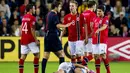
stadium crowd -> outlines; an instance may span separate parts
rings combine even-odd
[[[34,15],[36,18],[36,30],[37,36],[44,36],[44,31],[43,31],[45,27],[46,19],[45,19],[47,14],[51,9],[51,2],[52,4],[53,0],[1,0],[0,3],[0,36],[19,36],[19,28],[21,24],[21,19],[26,12],[25,7],[29,4],[34,4],[34,9],[35,7],[36,11],[34,11]],[[108,15],[110,23],[109,24],[109,37],[113,37],[117,36],[122,37],[130,37],[130,0],[94,0],[97,1],[98,5],[102,4],[106,7],[105,14]],[[61,2],[61,6],[63,5],[62,9],[58,15],[61,22],[62,24],[64,16],[70,12],[69,9],[69,1],[71,0],[56,0]],[[87,0],[76,0],[78,3],[78,12],[81,13],[86,9],[88,9],[87,4]]]

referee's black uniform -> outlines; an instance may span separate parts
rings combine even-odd
[[[44,43],[44,51],[47,52],[52,52],[50,51],[55,52],[56,52],[60,50],[62,50],[62,45],[59,39],[59,38],[58,34],[59,36],[58,32],[59,33],[57,28],[56,25],[60,23],[59,20],[58,15],[54,12],[52,11],[48,13],[46,20],[46,30],[45,28],[46,33]]]

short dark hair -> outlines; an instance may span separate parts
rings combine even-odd
[[[96,8],[99,9],[101,9],[104,13],[105,11],[105,6],[104,5],[100,5]]]
[[[88,1],[88,8],[90,8],[97,3],[94,1]]]
[[[51,6],[52,10],[53,9],[59,6],[60,4],[60,2],[56,1],[54,1]]]
[[[31,8],[32,10],[33,6],[32,4],[28,4],[26,7],[26,11],[29,12],[30,10]]]

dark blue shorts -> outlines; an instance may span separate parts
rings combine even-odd
[[[55,33],[49,33],[47,34],[49,35],[45,36],[44,43],[44,51],[47,52],[57,52],[61,50],[62,50],[62,45],[60,40],[59,39],[58,35]]]

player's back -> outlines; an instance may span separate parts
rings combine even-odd
[[[86,23],[88,27],[87,26],[88,32],[88,34],[91,34],[92,31],[91,30],[90,23],[94,20],[92,19],[96,17],[96,15],[93,11],[89,10],[87,10],[83,12],[84,17],[85,19],[85,23]]]
[[[27,15],[24,15],[22,19],[21,32],[21,44],[24,45],[28,44],[32,42],[35,42],[34,38],[32,34],[31,29],[35,27],[33,27],[35,23],[35,17],[30,14],[25,14]]]

